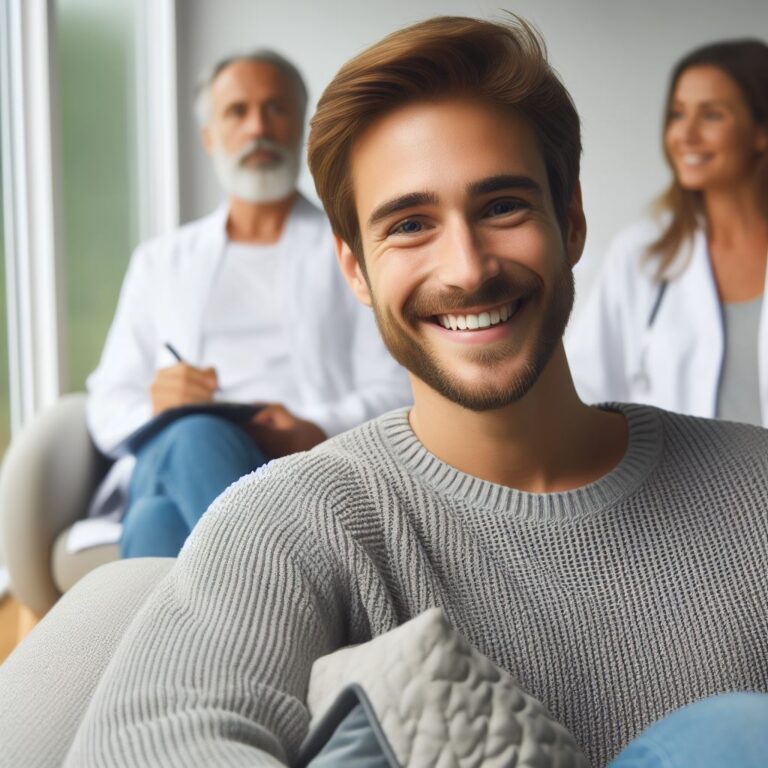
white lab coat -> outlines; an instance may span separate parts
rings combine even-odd
[[[88,379],[87,423],[95,443],[104,453],[118,460],[94,499],[91,515],[122,508],[114,499],[124,497],[134,462],[132,456],[123,456],[118,444],[151,417],[150,385],[158,368],[175,363],[164,344],[169,341],[187,362],[200,366],[203,321],[206,303],[225,250],[227,207],[223,206],[209,216],[186,225],[171,234],[141,245],[134,252],[123,284],[117,310],[98,366]],[[344,281],[336,262],[331,232],[324,214],[300,196],[286,222],[282,238],[286,246],[278,277],[284,336],[288,345],[299,401],[284,404],[299,416],[317,424],[330,437],[385,412],[411,402],[412,396],[406,373],[387,352],[381,340],[371,310],[358,303]]]
[[[686,414],[715,418],[719,383],[724,354],[724,334],[721,308],[709,258],[706,236],[702,229],[697,230],[690,246],[680,254],[652,326],[647,324],[660,285],[653,277],[655,264],[644,258],[645,248],[658,237],[660,230],[656,221],[645,220],[623,231],[612,243],[593,291],[566,335],[566,349],[577,389],[584,402],[618,401],[643,403]],[[763,301],[757,350],[762,421],[768,427],[768,301]]]

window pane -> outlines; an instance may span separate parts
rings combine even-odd
[[[67,339],[68,380],[63,387],[70,391],[82,390],[88,373],[96,366],[116,304],[120,286],[136,236],[134,196],[134,117],[132,103],[134,25],[132,16],[134,3],[128,0],[56,0],[56,41],[62,126],[62,154],[64,233],[66,255]]]

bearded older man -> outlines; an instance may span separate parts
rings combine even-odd
[[[206,508],[228,485],[272,458],[311,448],[326,438],[411,400],[406,375],[385,350],[370,312],[361,311],[350,295],[336,266],[332,234],[324,215],[297,192],[307,91],[297,68],[275,52],[262,50],[218,62],[199,84],[196,106],[203,142],[229,200],[215,212],[163,238],[141,245],[133,255],[100,364],[89,380],[88,425],[98,448],[118,460],[92,502],[92,514],[110,513],[123,518],[122,556],[174,556]],[[250,421],[239,425],[215,415],[196,413],[175,419],[139,447],[125,439],[160,414],[184,406],[209,403],[215,400],[264,405]]]

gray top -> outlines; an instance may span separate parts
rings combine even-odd
[[[629,445],[620,465],[600,480],[568,492],[531,495],[456,471],[426,451],[410,428],[406,410],[395,411],[324,443],[313,451],[274,462],[232,486],[204,517],[176,563],[120,645],[88,711],[66,763],[70,767],[269,765],[260,750],[291,762],[309,726],[305,698],[312,661],[343,645],[365,642],[433,606],[441,606],[454,626],[478,649],[512,674],[572,731],[594,765],[601,766],[652,721],[686,703],[724,690],[768,690],[768,431],[756,427],[676,415],[645,406],[621,405],[629,424]]]
[[[753,301],[724,303],[722,307],[724,331],[724,353],[719,385],[716,414],[717,418],[760,425],[762,421],[759,384],[758,361],[758,339],[762,300],[762,295]]]

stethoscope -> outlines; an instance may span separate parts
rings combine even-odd
[[[662,280],[659,284],[656,294],[643,334],[641,341],[638,368],[631,378],[631,383],[632,391],[638,393],[648,393],[651,389],[651,382],[648,370],[648,358],[651,342],[653,327],[664,297],[668,284],[667,280]]]

